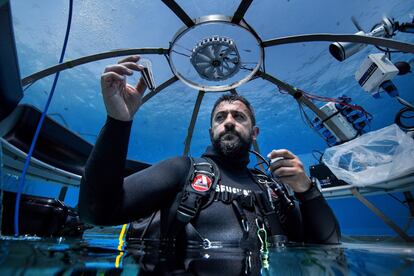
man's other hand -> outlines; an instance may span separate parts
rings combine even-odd
[[[266,156],[274,161],[269,168],[271,172],[275,177],[279,177],[282,182],[289,185],[295,192],[304,192],[308,190],[311,186],[311,182],[309,178],[306,174],[302,163],[299,158],[289,151],[285,149],[281,149],[277,150],[273,150]]]

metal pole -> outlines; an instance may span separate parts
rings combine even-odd
[[[364,197],[360,194],[356,187],[351,189],[352,194],[375,214],[382,220],[403,239],[407,242],[414,242],[414,240],[409,236],[397,225],[389,218],[369,201]]]

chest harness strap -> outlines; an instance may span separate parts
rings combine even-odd
[[[184,187],[182,193],[179,194],[178,199],[179,203],[177,209],[170,215],[174,216],[166,234],[168,238],[175,238],[194,217],[196,217],[202,208],[206,208],[214,199],[215,190],[220,177],[220,172],[216,164],[210,159],[205,157],[203,158],[190,158],[191,162],[191,167]]]
[[[226,191],[216,192],[216,186],[220,179],[220,171],[214,161],[209,158],[205,157],[203,158],[190,158],[191,162],[191,167],[188,175],[187,180],[182,192],[178,194],[176,201],[175,208],[171,208],[169,215],[170,217],[165,237],[168,239],[175,239],[180,232],[183,231],[186,225],[199,214],[200,210],[206,208],[214,201],[219,200],[227,204],[231,204],[243,230],[243,239],[248,238],[250,229],[248,217],[243,210],[256,211],[256,216],[270,232],[271,235],[277,235],[282,233],[275,233],[275,229],[282,229],[284,215],[279,205],[289,205],[287,209],[291,209],[291,201],[280,187],[276,186],[275,182],[266,175],[252,171],[251,175],[253,179],[263,191],[247,195],[241,194],[236,194]]]

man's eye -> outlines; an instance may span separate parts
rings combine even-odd
[[[244,121],[245,120],[245,116],[243,114],[239,113],[238,113],[234,115],[234,118],[238,121]]]
[[[220,114],[218,114],[215,118],[216,121],[219,122],[223,120],[224,116]]]

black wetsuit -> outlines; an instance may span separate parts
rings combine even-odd
[[[121,122],[109,117],[98,138],[95,146],[88,160],[80,189],[79,203],[81,218],[89,222],[100,225],[116,225],[130,222],[149,215],[156,210],[162,209],[167,212],[175,200],[176,196],[182,189],[185,184],[190,164],[189,157],[177,157],[165,160],[123,179],[123,170],[126,158],[131,126],[132,122]],[[316,196],[314,187],[309,191],[295,195],[299,202],[296,209],[289,212],[287,222],[282,229],[272,230],[277,234],[285,234],[290,240],[317,243],[338,243],[340,238],[340,231],[335,216],[323,197],[318,191]],[[191,232],[187,229],[182,235],[187,240],[200,241],[200,238],[206,238],[211,241],[234,242],[240,241],[243,236],[243,231],[239,220],[232,205],[219,200],[214,202],[207,208],[203,209],[200,213],[192,222]],[[255,182],[246,166],[249,161],[248,156],[239,160],[230,160],[216,153],[210,146],[204,155],[211,158],[220,168],[221,180],[216,188],[216,192],[227,192],[247,195],[253,192],[263,192]],[[255,220],[256,216],[254,211],[244,210],[249,222],[250,229],[248,240],[258,243],[255,227]]]

